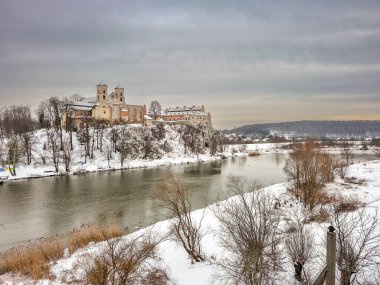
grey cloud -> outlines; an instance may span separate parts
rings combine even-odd
[[[342,117],[357,116],[367,113],[374,113],[371,106],[379,104],[380,28],[380,4],[376,1],[148,1],[39,1],[5,0],[0,3],[0,105],[22,103],[35,104],[36,99],[53,95],[64,96],[77,92],[91,96],[95,91],[95,84],[102,80],[112,86],[120,83],[127,88],[128,99],[134,103],[149,104],[150,100],[156,99],[165,104],[204,104],[213,112],[218,127],[227,127],[257,121],[285,120],[295,118],[294,108],[289,107],[291,113],[280,108],[286,102],[298,107],[300,118],[319,118],[315,111],[320,112],[319,119],[337,114]],[[366,102],[359,109],[352,107],[359,102]]]

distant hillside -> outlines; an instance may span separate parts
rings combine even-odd
[[[293,135],[299,137],[329,137],[334,138],[338,137],[345,138],[380,137],[380,121],[375,121],[296,121],[292,122],[270,123],[247,125],[230,130],[225,133],[230,134],[234,133],[239,135],[254,136],[254,137],[272,134],[284,135],[285,134]]]

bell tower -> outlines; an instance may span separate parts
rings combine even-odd
[[[120,103],[125,103],[124,90],[124,88],[119,85],[118,86],[114,88],[117,100]]]
[[[102,83],[101,83],[97,85],[97,95],[96,97],[97,101],[105,101],[107,97],[107,90],[108,86],[106,84]]]

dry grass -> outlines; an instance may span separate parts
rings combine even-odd
[[[259,156],[261,154],[259,152],[255,151],[253,152],[248,153],[248,156],[253,157]]]
[[[347,198],[342,196],[338,196],[336,200],[335,209],[335,210],[337,213],[342,212],[350,212],[358,210],[358,209],[364,205],[363,203],[358,200],[354,198]]]
[[[304,222],[307,223],[313,223],[311,222],[322,223],[327,222],[329,218],[329,214],[327,210],[323,208],[319,208],[321,209],[317,213],[310,215],[308,219]]]
[[[69,240],[69,248],[71,252],[77,249],[85,246],[92,241],[97,242],[110,239],[116,237],[118,237],[122,235],[120,228],[116,225],[109,225],[97,226],[93,224],[85,224],[78,228],[73,230],[68,234]]]
[[[33,242],[13,248],[5,252],[0,254],[0,274],[8,272],[18,273],[25,276],[31,277],[32,279],[51,278],[49,267],[49,263],[50,263],[63,257],[65,247],[68,241],[70,252],[77,250],[79,248],[83,247],[92,241],[97,242],[115,237],[121,236],[121,231],[116,225],[109,225],[97,227],[95,224],[86,224],[77,229],[74,230],[66,235],[54,236],[47,238],[43,238]]]
[[[4,273],[7,272],[13,272],[28,276],[34,279],[40,279],[45,277],[50,278],[48,264],[52,261],[60,258],[63,256],[64,246],[63,237],[57,236],[40,239],[34,242],[32,242],[24,246],[20,246],[13,248],[6,252],[0,255],[0,272]]]

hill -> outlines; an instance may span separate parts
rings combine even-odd
[[[230,134],[245,135],[254,137],[272,134],[273,135],[286,135],[284,134],[300,137],[310,137],[349,138],[380,137],[380,120],[356,121],[352,121],[295,121],[291,122],[269,123],[245,125],[228,131],[225,133]]]

